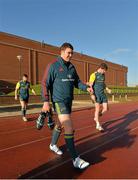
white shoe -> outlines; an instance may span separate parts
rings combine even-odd
[[[83,169],[89,166],[89,163],[85,161],[79,157],[77,157],[73,162],[74,167],[76,168]]]
[[[23,121],[27,122],[28,121],[26,117],[21,118],[23,119]]]
[[[50,144],[49,148],[51,148],[49,149],[59,155],[62,155],[64,153],[56,146],[58,145],[52,145]]]
[[[96,124],[96,129],[100,131],[104,131],[103,127],[102,126],[98,124],[97,126]]]

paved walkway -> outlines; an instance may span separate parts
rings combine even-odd
[[[19,104],[16,105],[1,106],[0,107],[0,117],[15,116],[20,115],[21,113],[21,108]],[[88,101],[83,100],[79,101],[81,100],[77,101],[76,100],[74,101],[73,102],[73,110],[77,109],[84,108],[94,107],[93,102],[92,104],[91,100],[86,100]],[[39,113],[40,112],[42,107],[42,103],[39,103],[35,104],[29,104],[28,107],[27,114]]]

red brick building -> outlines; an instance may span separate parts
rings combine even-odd
[[[58,55],[59,55],[59,47],[57,47],[46,44],[32,40],[17,36],[1,32],[0,33],[0,80],[14,83],[18,81],[19,79],[20,73],[27,73],[32,84],[36,84],[40,83],[45,69],[46,65]],[[72,62],[75,66],[82,81],[88,81],[89,77],[89,76],[97,67],[101,62],[106,62],[108,65],[109,69],[106,76],[106,81],[107,85],[118,86],[127,86],[127,71],[128,71],[127,67],[100,59],[93,57],[92,57],[75,52],[72,59]],[[19,55],[23,56],[20,62],[17,58],[18,54]]]

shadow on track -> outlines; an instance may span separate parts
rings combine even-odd
[[[99,132],[93,132],[87,136],[86,136],[75,141],[77,144],[76,148],[81,155],[81,157],[90,162],[91,166],[93,164],[99,163],[107,159],[107,158],[103,156],[103,152],[104,153],[115,148],[130,148],[135,141],[136,135],[134,135],[130,134],[131,129],[129,125],[138,120],[138,110],[135,110],[118,119],[112,120],[103,124],[103,126],[107,132],[99,134]],[[25,174],[20,176],[19,178],[25,178],[23,179],[29,178],[33,179],[34,178],[41,179],[45,178],[46,179],[72,179],[79,178],[80,173],[84,172],[73,168],[71,160],[69,154],[66,150],[65,146],[64,146],[62,147],[65,152],[63,156],[62,157],[58,157],[55,159],[47,163],[40,166]],[[39,156],[39,151],[38,154]]]

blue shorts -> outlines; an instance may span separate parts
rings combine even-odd
[[[27,104],[29,100],[29,97],[27,97],[19,96],[20,101],[25,101]]]
[[[96,102],[100,104],[105,103],[109,102],[108,101],[106,94],[95,94]]]
[[[72,110],[72,102],[64,103],[66,102],[54,102],[53,105],[54,109],[58,115],[61,114],[70,114]]]

